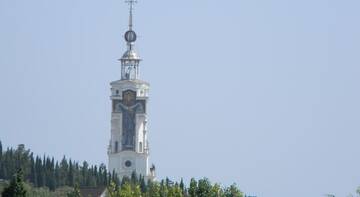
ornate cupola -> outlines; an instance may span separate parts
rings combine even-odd
[[[126,42],[127,42],[127,50],[124,54],[120,60],[121,62],[121,79],[124,80],[135,80],[139,78],[139,64],[141,60],[138,55],[134,48],[134,45],[137,38],[137,36],[134,30],[133,29],[133,4],[137,2],[134,0],[129,0],[125,2],[127,2],[130,4],[129,25],[129,30],[125,33],[124,37]]]

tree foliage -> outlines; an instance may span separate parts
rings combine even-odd
[[[26,197],[27,191],[26,191],[23,179],[23,175],[21,169],[14,175],[14,176],[10,183],[10,184],[7,188],[6,187],[2,193],[2,196],[5,197]]]
[[[143,182],[143,176],[137,176],[133,173],[131,178],[124,178],[120,185],[118,187],[115,183],[111,183],[107,188],[108,192],[108,196],[113,197],[193,197],[243,197],[243,193],[234,184],[229,187],[222,188],[219,184],[213,184],[206,178],[198,180],[193,179],[192,178],[188,187],[186,187],[182,179],[180,182],[174,182],[167,178],[159,182],[149,180],[146,184],[142,186]],[[142,189],[143,186],[146,189]]]
[[[81,197],[81,192],[80,194],[79,186],[76,184],[73,190],[74,191],[69,192],[67,195],[67,197]]]
[[[18,169],[22,169],[24,179],[35,187],[39,188],[46,187],[53,191],[57,188],[63,187],[65,186],[74,187],[76,183],[81,187],[90,187],[107,186],[111,181],[119,183],[116,175],[108,172],[104,164],[98,166],[94,165],[90,166],[87,162],[83,162],[82,165],[70,159],[69,161],[65,156],[60,162],[56,161],[53,157],[45,156],[42,157],[34,156],[30,150],[26,150],[24,145],[19,145],[17,149],[7,149],[6,151],[2,151],[2,146],[0,141],[0,179],[9,180],[11,179]]]

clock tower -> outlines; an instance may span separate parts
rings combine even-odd
[[[111,124],[111,137],[108,149],[108,155],[109,161],[108,166],[110,172],[116,172],[120,179],[125,176],[130,177],[134,171],[138,175],[145,176],[146,179],[155,179],[155,166],[149,167],[149,149],[147,123],[147,107],[149,91],[149,84],[139,79],[139,64],[141,60],[134,48],[134,44],[138,36],[133,29],[133,6],[136,0],[128,0],[130,7],[129,28],[124,37],[127,44],[127,50],[119,60],[121,63],[121,79],[111,83],[111,99],[112,103]]]

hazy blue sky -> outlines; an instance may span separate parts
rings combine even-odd
[[[242,190],[260,197],[287,197],[322,196],[326,193],[333,193],[341,197],[353,192],[360,183],[360,31],[360,0],[186,0],[176,1],[154,0],[139,0],[135,13],[135,29],[140,37],[136,45],[142,59],[141,78],[151,83],[151,97],[149,108],[151,159],[157,166],[159,179],[168,176],[175,179],[207,176],[213,181],[228,184],[236,182]],[[110,136],[110,82],[120,78],[120,64],[117,60],[125,50],[123,34],[127,27],[127,5],[121,0],[0,0],[0,138],[5,146],[13,146],[23,143],[37,154],[48,154],[60,159],[64,154],[79,161],[87,160],[94,164],[107,163],[107,147]]]

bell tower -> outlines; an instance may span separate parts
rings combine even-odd
[[[149,83],[139,80],[139,65],[141,60],[134,48],[134,46],[137,36],[133,28],[133,7],[137,0],[128,0],[126,1],[130,6],[129,23],[129,27],[124,36],[127,46],[127,50],[119,60],[121,63],[121,79],[111,83],[111,99],[112,103],[111,124],[111,137],[108,148],[108,155],[109,161],[108,166],[110,172],[116,171],[120,179],[125,176],[130,177],[133,172],[143,176],[147,179],[155,179],[155,166],[149,167],[149,149],[147,123],[147,107],[149,91]]]

